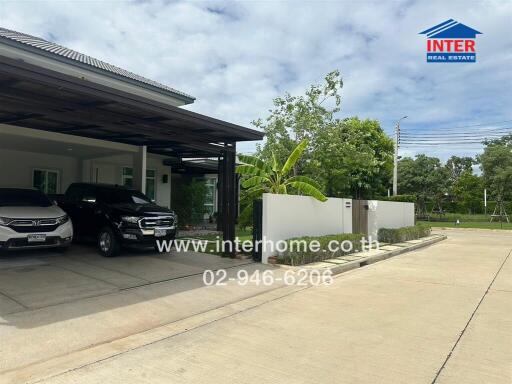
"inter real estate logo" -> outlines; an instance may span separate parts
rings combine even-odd
[[[476,62],[476,35],[482,33],[452,19],[446,21],[419,33],[427,35],[427,62],[445,62],[449,63],[458,62]]]

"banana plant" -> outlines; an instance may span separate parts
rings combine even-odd
[[[321,186],[314,180],[305,176],[294,176],[290,174],[294,166],[305,150],[308,144],[308,140],[306,139],[299,143],[289,156],[284,165],[279,164],[275,155],[273,155],[273,160],[271,165],[254,156],[244,155],[239,155],[239,159],[242,164],[236,167],[236,172],[244,177],[242,187],[245,189],[243,198],[251,201],[255,198],[260,197],[263,193],[286,194],[299,194],[309,196],[323,202],[328,200],[320,190]]]

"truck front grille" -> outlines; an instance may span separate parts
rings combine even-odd
[[[142,229],[147,229],[159,227],[170,227],[174,225],[174,218],[171,216],[161,216],[157,217],[148,217],[144,218],[139,221],[139,224]]]

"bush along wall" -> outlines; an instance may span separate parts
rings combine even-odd
[[[309,236],[287,239],[287,251],[283,252],[278,256],[277,261],[279,264],[283,264],[296,266],[320,261],[337,257],[356,252],[361,251],[363,246],[362,240],[365,236],[362,234],[333,234],[335,235],[315,236]],[[311,249],[310,245],[313,241],[317,241],[319,245],[318,249]],[[333,245],[329,249],[329,244]]]
[[[382,228],[378,230],[378,238],[379,242],[392,243],[398,243],[423,237],[429,236],[431,233],[431,227],[425,224],[418,224],[414,226],[398,228],[394,229],[386,228]]]

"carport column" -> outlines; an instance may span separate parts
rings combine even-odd
[[[134,154],[133,165],[133,187],[138,190],[139,190],[143,193],[146,193],[146,179],[147,157],[147,146],[140,146],[138,152]]]
[[[225,150],[222,152],[223,158],[221,164],[219,179],[221,182],[219,193],[221,198],[219,210],[222,217],[222,228],[224,240],[232,242],[234,248],[235,232],[235,225],[237,213],[236,195],[237,191],[235,172],[236,144],[232,144],[229,150]],[[234,256],[234,249],[232,249],[229,256]]]

